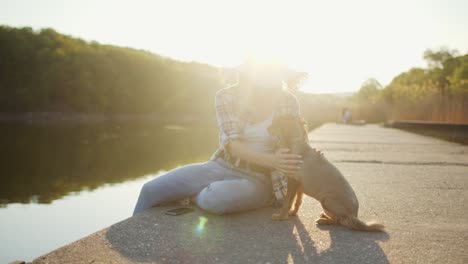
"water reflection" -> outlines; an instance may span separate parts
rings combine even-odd
[[[207,160],[218,146],[216,125],[191,126],[136,124],[126,125],[58,125],[50,126],[12,125],[0,125],[0,142],[2,166],[0,166],[0,206],[4,206],[9,203],[49,203],[71,192],[94,189],[106,183],[116,183],[135,178],[162,170],[169,170],[179,165]]]

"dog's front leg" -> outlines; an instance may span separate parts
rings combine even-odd
[[[289,212],[291,208],[299,186],[299,182],[291,178],[288,178],[287,191],[286,197],[284,199],[283,204],[279,212],[272,215],[272,219],[275,220],[287,220],[289,217]]]

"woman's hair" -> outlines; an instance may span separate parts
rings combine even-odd
[[[278,88],[284,89],[287,88],[286,80],[287,72],[287,67],[282,63],[278,60],[272,59],[261,59],[253,57],[249,57],[238,67],[237,76],[237,81],[239,84],[248,83],[254,82],[256,86],[263,83],[269,86],[275,86],[275,82]]]
[[[292,90],[288,85],[289,81],[289,75],[291,74],[291,70],[283,63],[277,59],[263,59],[252,56],[246,58],[243,63],[233,68],[219,68],[218,71],[220,82],[225,87],[237,86],[240,84],[245,84],[256,80],[253,80],[260,75],[264,80],[269,78],[270,85],[276,81],[277,85],[272,85],[284,90]]]

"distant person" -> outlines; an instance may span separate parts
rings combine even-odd
[[[174,169],[145,183],[141,190],[134,210],[133,215],[154,206],[191,197],[193,202],[202,209],[218,214],[230,213],[263,207],[268,205],[276,199],[280,200],[286,189],[286,178],[282,176],[276,179],[270,180],[270,170],[280,170],[286,176],[294,173],[298,170],[301,160],[299,155],[289,154],[287,149],[281,149],[274,151],[277,141],[276,137],[270,135],[267,129],[275,116],[286,114],[300,116],[299,104],[297,98],[283,87],[282,69],[277,65],[263,64],[253,61],[249,61],[240,68],[239,82],[235,85],[221,89],[215,95],[216,114],[219,131],[219,141],[220,145],[209,161],[185,165]]]
[[[342,109],[341,114],[340,123],[350,123],[352,119],[352,112],[346,107]]]

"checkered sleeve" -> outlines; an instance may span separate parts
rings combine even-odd
[[[270,175],[272,186],[274,196],[276,199],[276,204],[279,206],[283,201],[286,196],[287,192],[287,177],[283,176],[284,175],[280,172],[276,170],[273,170]]]
[[[217,123],[219,130],[220,136],[219,141],[220,145],[224,150],[227,154],[226,146],[234,139],[240,138],[241,134],[239,124],[239,119],[238,115],[234,112],[234,97],[229,87],[228,88],[224,88],[218,91],[215,96],[215,102]]]

